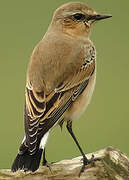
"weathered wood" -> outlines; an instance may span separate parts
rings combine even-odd
[[[81,161],[81,157],[77,157],[73,159],[69,160],[63,160],[59,162],[52,165],[51,166],[51,171],[46,167],[40,167],[39,170],[33,173],[29,172],[25,173],[23,171],[19,171],[15,173],[13,173],[9,170],[0,170],[0,180],[8,180],[6,179],[15,180],[129,180],[129,158],[118,150],[112,147],[107,148],[94,153],[95,157],[97,158],[101,158],[101,160],[92,163],[87,166],[85,172],[83,173],[79,179],[78,175],[82,164]],[[92,154],[88,154],[87,156],[90,160],[90,158]]]

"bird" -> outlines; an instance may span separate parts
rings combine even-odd
[[[48,166],[45,153],[46,144],[50,133],[53,128],[58,125],[59,125],[62,129],[64,122],[69,133],[75,142],[82,156],[82,162],[83,164],[80,171],[80,175],[84,171],[87,165],[95,159],[94,156],[89,160],[82,149],[74,133],[72,126],[73,120],[79,118],[86,109],[88,104],[89,104],[94,90],[96,79],[96,50],[94,45],[90,38],[91,30],[95,23],[101,20],[112,17],[110,14],[100,14],[85,4],[80,2],[69,2],[56,9],[52,18],[52,20],[46,32],[41,40],[34,49],[30,58],[27,70],[25,93],[24,119],[25,129],[25,135],[19,148],[18,153],[12,165],[11,169],[14,173],[18,170],[29,171],[35,172],[39,168],[41,159],[43,154],[43,161],[41,165]]]

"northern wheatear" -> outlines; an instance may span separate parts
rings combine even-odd
[[[43,154],[43,165],[48,165],[45,156],[45,147],[49,133],[54,126],[58,124],[62,127],[64,120],[67,124],[66,127],[77,145],[83,157],[83,165],[80,172],[83,172],[86,165],[92,161],[88,160],[81,148],[72,130],[72,120],[80,116],[85,110],[90,101],[94,89],[96,77],[96,54],[95,47],[89,38],[90,32],[92,27],[95,23],[97,21],[111,17],[111,15],[102,15],[97,13],[91,8],[82,3],[76,2],[72,2],[62,6],[55,11],[52,21],[48,29],[43,38],[35,48],[30,59],[27,74],[27,78],[25,96],[25,113],[24,117],[25,121],[25,136],[22,142],[17,156],[12,166],[12,171],[16,171],[19,169],[26,171],[34,171],[38,169],[40,163],[42,152]]]

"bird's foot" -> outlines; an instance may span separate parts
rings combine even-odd
[[[52,163],[48,163],[45,159],[42,163],[42,166],[44,166],[48,167],[51,173],[54,174],[52,173],[51,164],[54,164]]]
[[[82,161],[83,161],[83,165],[79,173],[79,178],[81,175],[81,173],[83,173],[87,165],[92,163],[93,162],[102,160],[98,158],[95,158],[93,154],[92,153],[92,157],[89,159],[88,160],[86,156],[83,156]]]

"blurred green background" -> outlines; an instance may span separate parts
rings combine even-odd
[[[93,0],[84,0],[80,1],[83,2],[94,8],[97,12],[113,14],[113,18],[102,21],[96,24],[92,32],[91,38],[95,45],[97,50],[97,81],[96,86],[92,100],[86,112],[82,115],[81,119],[74,122],[74,131],[79,140],[80,143],[85,152],[92,152],[111,145],[116,147],[129,155],[129,84],[129,19],[129,1],[123,1],[119,0],[115,1],[110,0],[106,1],[100,0],[99,1]],[[36,1],[28,0],[16,1],[18,0],[4,1],[0,0],[0,5],[0,168],[10,168],[11,164],[15,157],[20,143],[24,134],[24,123],[23,119],[24,101],[24,93],[26,74],[26,70],[29,58],[35,45],[37,44],[44,34],[51,20],[54,10],[62,4],[71,1],[65,0],[49,0],[45,1],[41,0]],[[48,161],[57,161],[62,159],[75,157],[80,155],[80,154],[71,137],[64,127],[62,134],[59,127],[56,127],[51,133],[47,147],[47,157]]]

